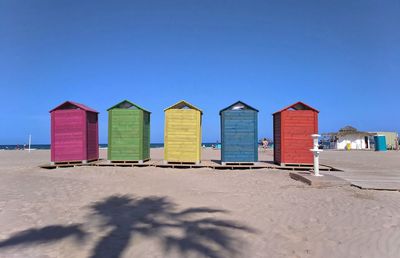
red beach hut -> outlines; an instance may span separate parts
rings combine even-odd
[[[313,164],[313,153],[309,150],[313,148],[313,140],[311,135],[318,133],[318,115],[319,111],[301,102],[297,102],[273,114],[274,151],[274,162],[281,165],[298,164]]]
[[[70,101],[67,101],[50,111],[51,117],[51,159],[52,163],[63,162],[81,161],[84,163],[88,161],[99,159],[98,132],[98,112],[84,105]]]

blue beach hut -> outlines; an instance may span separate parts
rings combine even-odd
[[[383,135],[376,135],[375,137],[374,135],[375,147],[375,151],[386,151],[387,149],[386,141],[386,137]]]
[[[258,161],[258,110],[248,105],[241,101],[239,101],[220,111],[221,131],[221,161],[224,166],[227,163],[253,163]]]

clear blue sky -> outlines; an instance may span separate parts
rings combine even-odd
[[[282,0],[269,1],[233,0],[229,1],[207,0],[112,1],[86,0],[0,0],[0,86],[1,90],[0,133],[0,144],[26,143],[29,132],[33,134],[34,143],[50,143],[50,121],[48,111],[65,100],[81,102],[100,112],[100,143],[107,143],[107,108],[124,99],[130,100],[152,111],[152,142],[163,142],[164,108],[182,99],[189,101],[203,110],[203,141],[219,140],[219,110],[240,99],[259,109],[259,136],[272,136],[272,113],[289,104],[301,100],[320,110],[320,132],[335,131],[348,124],[362,130],[381,130],[400,131],[399,103],[400,87],[400,0],[316,0],[312,1]]]

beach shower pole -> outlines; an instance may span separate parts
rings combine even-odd
[[[31,134],[29,134],[28,148],[28,152],[32,151],[31,150]]]
[[[310,149],[311,153],[312,151],[314,155],[314,176],[324,176],[320,174],[319,173],[319,153],[323,151],[318,148],[318,138],[321,136],[317,134],[312,134],[311,136],[313,139],[313,149]]]

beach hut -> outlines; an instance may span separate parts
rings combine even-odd
[[[273,114],[274,151],[274,162],[281,165],[298,164],[313,164],[313,153],[309,150],[313,148],[313,140],[311,135],[318,133],[318,115],[319,111],[301,102],[297,102]]]
[[[221,161],[224,166],[227,163],[253,163],[258,161],[258,110],[240,101],[235,103],[220,111],[221,131],[221,140],[222,144],[221,153]]]
[[[385,151],[387,150],[386,137],[383,135],[378,135],[374,136],[375,147],[375,151]]]
[[[377,135],[380,135],[385,136],[386,144],[387,149],[391,150],[396,149],[398,149],[398,145],[399,137],[397,132],[386,132],[381,131],[377,132],[373,132]]]
[[[150,112],[127,100],[121,102],[108,109],[108,160],[113,161],[137,161],[142,164],[146,160],[150,160]]]
[[[51,160],[53,163],[62,162],[71,162],[80,161],[84,163],[88,161],[97,160],[99,157],[98,132],[98,112],[84,105],[70,101],[67,101],[50,111],[51,117]]]
[[[164,162],[167,163],[171,162],[188,163],[194,163],[199,164],[201,159],[201,129],[202,111],[196,107],[185,101],[181,101],[163,110],[165,114],[164,150]]]

